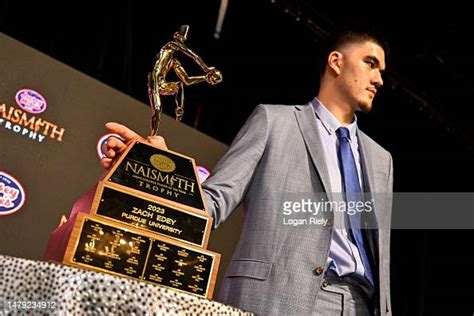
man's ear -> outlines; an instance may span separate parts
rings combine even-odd
[[[329,68],[333,70],[337,75],[340,75],[342,69],[343,63],[343,57],[344,57],[342,53],[338,51],[332,51],[328,56],[327,64]]]

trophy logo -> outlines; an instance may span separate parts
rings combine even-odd
[[[211,299],[221,255],[206,249],[212,225],[212,217],[208,214],[194,159],[173,151],[156,147],[143,141],[132,141],[127,147],[98,185],[89,214],[79,213],[72,220],[73,225],[64,255],[61,259],[53,256],[49,258],[67,264],[128,277],[162,285],[173,289]],[[163,105],[162,96],[175,96],[176,120],[180,121],[184,112],[184,86],[204,82],[214,85],[222,81],[222,74],[213,67],[208,67],[199,55],[185,45],[190,26],[184,25],[174,35],[173,39],[164,45],[156,56],[153,69],[148,76],[148,91],[151,108],[151,136],[157,136]],[[204,75],[192,76],[188,75],[176,56],[177,51],[193,59],[204,71]],[[167,80],[167,75],[172,69],[180,80],[175,82]]]
[[[163,155],[159,154],[155,154],[150,157],[150,161],[151,165],[160,171],[165,172],[173,172],[176,168],[176,164],[169,158]]]

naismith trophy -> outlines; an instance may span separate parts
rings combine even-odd
[[[211,299],[220,259],[220,254],[206,250],[211,228],[212,220],[207,213],[203,194],[193,159],[169,150],[163,150],[141,141],[135,141],[130,144],[99,184],[90,211],[86,213],[79,212],[69,230],[69,237],[62,259],[58,260],[66,264],[105,272],[159,284],[181,291]],[[222,74],[212,67],[207,67],[200,57],[192,51],[185,44],[189,26],[182,26],[179,32],[175,32],[173,40],[164,45],[157,56],[154,67],[148,78],[148,89],[152,111],[151,128],[151,135],[157,135],[162,109],[162,95],[174,96],[176,104],[176,120],[182,119],[184,97],[183,86],[205,81],[211,84],[218,84],[222,79]],[[190,57],[204,70],[205,75],[189,77],[174,54],[178,52]],[[170,70],[174,71],[179,79],[176,83],[165,80]]]

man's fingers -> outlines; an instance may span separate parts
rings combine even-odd
[[[105,126],[111,133],[115,133],[119,135],[125,139],[127,143],[128,142],[133,139],[137,139],[144,140],[141,136],[132,130],[125,126],[121,124],[114,122],[107,122]]]
[[[110,168],[110,167],[112,163],[112,159],[105,157],[103,158],[101,158],[100,162],[102,166],[106,169]]]
[[[107,152],[107,157],[110,158],[114,158],[116,155],[116,151],[112,149],[109,149]]]
[[[147,139],[148,142],[153,145],[159,147],[157,148],[166,149],[164,150],[168,149],[164,138],[160,136],[148,136]]]
[[[166,150],[168,149],[164,138],[160,136],[149,136],[145,139],[135,132],[127,127],[121,124],[113,122],[108,122],[105,126],[112,134],[117,134],[125,140],[125,142],[121,140],[116,137],[109,137],[107,141],[107,148],[105,152],[107,156],[101,159],[101,164],[104,168],[108,169],[112,164],[118,154],[122,153],[126,148],[128,143],[129,143],[133,140],[138,140],[145,141],[159,148]]]
[[[115,138],[117,137],[109,137],[107,141],[107,145],[108,151],[112,149],[118,152],[121,152],[126,148],[126,144],[121,141],[122,140]],[[111,156],[110,156],[108,157],[113,157]]]

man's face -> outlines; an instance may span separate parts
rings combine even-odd
[[[372,102],[378,89],[382,86],[383,82],[381,75],[385,68],[385,55],[383,49],[377,44],[370,41],[365,42],[348,44],[339,50],[343,55],[343,65],[338,79],[340,83],[341,92],[346,100],[352,105],[355,106],[354,110],[360,110],[367,112],[371,110],[372,106]]]

